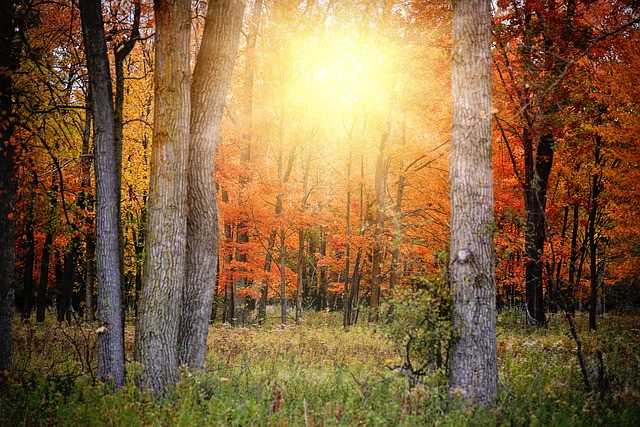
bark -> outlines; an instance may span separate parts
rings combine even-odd
[[[594,157],[594,169],[598,171],[592,175],[590,202],[590,206],[588,220],[588,238],[590,261],[590,286],[589,309],[589,329],[595,331],[597,327],[596,319],[597,311],[597,297],[600,278],[598,263],[598,256],[600,240],[596,234],[597,224],[597,218],[600,208],[600,195],[603,189],[602,175],[600,171],[602,166],[602,153],[601,149],[602,143],[602,138],[597,134],[595,138]]]
[[[124,357],[124,328],[122,312],[122,293],[120,245],[120,225],[118,207],[120,196],[115,138],[113,96],[109,63],[100,0],[80,0],[80,8],[89,79],[91,102],[93,109],[96,188],[96,253],[98,288],[97,299],[97,318],[104,331],[100,334],[98,356],[98,375],[103,381],[111,383],[116,387],[121,387],[125,380]]]
[[[549,134],[536,138],[530,131],[525,131],[524,151],[525,155],[525,173],[524,194],[526,215],[525,222],[525,253],[527,258],[525,263],[527,314],[527,324],[541,326],[545,324],[545,318],[543,292],[543,266],[542,257],[546,235],[546,207],[547,187],[553,160],[553,137]]]
[[[137,381],[142,388],[148,388],[157,394],[164,393],[177,382],[179,375],[179,363],[177,350],[178,329],[185,275],[186,225],[186,180],[189,133],[190,95],[190,68],[189,59],[190,37],[190,0],[156,0],[154,6],[156,23],[155,42],[156,58],[154,80],[155,101],[154,110],[154,126],[150,178],[145,273],[140,301],[136,340],[135,357],[144,369]]]
[[[191,107],[188,173],[187,272],[182,301],[178,345],[182,361],[192,368],[202,369],[204,361],[208,328],[214,296],[218,256],[218,211],[216,189],[214,177],[216,147],[220,131],[220,123],[237,51],[244,7],[244,3],[225,0],[210,0],[208,7],[202,42],[194,71],[191,92]]]
[[[0,57],[0,372],[8,370],[11,364],[12,338],[12,328],[15,286],[15,224],[13,216],[16,187],[14,179],[14,155],[15,149],[12,139],[15,122],[13,112],[13,91],[12,72],[18,68],[18,64],[13,53],[16,36],[14,17],[14,2],[10,0],[0,0],[0,46],[3,46],[4,53]]]
[[[460,395],[474,404],[482,406],[489,404],[497,394],[497,379],[495,281],[493,233],[493,202],[491,113],[492,85],[491,62],[491,3],[487,0],[455,0],[453,4],[452,91],[453,108],[451,138],[450,179],[451,211],[450,276],[454,306],[453,325],[458,335],[450,351],[450,386],[452,395]]]

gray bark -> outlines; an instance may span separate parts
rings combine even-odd
[[[112,382],[114,386],[121,387],[125,381],[123,319],[121,309],[122,302],[119,247],[119,221],[117,205],[120,198],[117,174],[116,151],[111,78],[102,17],[101,4],[100,0],[80,0],[80,7],[84,42],[86,52],[91,98],[91,104],[93,108],[96,187],[96,253],[98,286],[97,305],[97,314],[99,325],[103,328],[100,334],[98,357],[98,375],[104,382]]]
[[[186,281],[183,295],[178,344],[182,362],[193,368],[202,369],[206,352],[206,341],[214,294],[218,259],[218,208],[214,174],[216,149],[223,110],[236,56],[245,3],[225,0],[209,0],[208,9],[202,42],[193,76],[191,95],[190,139],[188,169],[187,269]]]
[[[487,0],[455,0],[453,5],[452,86],[453,114],[452,119],[450,171],[451,217],[450,276],[454,307],[453,323],[458,336],[451,349],[450,386],[452,395],[460,394],[474,404],[487,406],[497,394],[497,378],[494,247],[493,242],[493,203],[491,109],[492,92],[491,55],[491,3]]]
[[[143,371],[138,379],[139,385],[161,395],[176,383],[179,377],[177,346],[178,340],[178,327],[185,276],[186,226],[186,175],[189,133],[190,99],[190,67],[189,60],[190,38],[190,0],[156,0],[154,6],[156,23],[155,42],[156,59],[154,81],[155,88],[154,127],[150,177],[148,217],[148,229],[146,239],[146,259],[136,335],[136,360],[142,365]]]

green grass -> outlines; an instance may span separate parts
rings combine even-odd
[[[95,335],[91,328],[48,321],[45,325],[29,326],[16,320],[14,368],[4,380],[8,384],[0,398],[0,425],[84,425],[145,426],[149,425],[274,426],[333,426],[510,425],[563,426],[572,425],[635,426],[640,420],[640,317],[608,315],[599,319],[599,332],[587,332],[587,317],[577,316],[576,322],[582,342],[590,380],[595,385],[598,377],[597,348],[603,352],[606,388],[599,393],[586,393],[575,353],[575,345],[561,316],[551,318],[548,327],[539,329],[523,327],[520,313],[502,313],[498,320],[498,349],[500,372],[500,394],[493,409],[473,411],[448,398],[445,378],[437,374],[409,391],[405,377],[387,368],[401,362],[390,342],[372,327],[356,326],[346,331],[340,328],[340,314],[306,313],[304,323],[300,327],[268,325],[258,328],[235,328],[218,324],[211,327],[204,373],[186,373],[175,390],[161,400],[136,389],[132,379],[138,366],[128,363],[128,382],[122,390],[112,394],[95,380]],[[133,331],[127,329],[128,358],[132,351]]]

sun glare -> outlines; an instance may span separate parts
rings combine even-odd
[[[306,105],[318,113],[333,115],[346,115],[358,111],[365,111],[377,105],[387,104],[395,82],[394,60],[391,48],[370,36],[366,37],[358,33],[346,31],[331,31],[320,37],[308,37],[294,42],[296,54],[296,67],[298,78],[296,93]]]

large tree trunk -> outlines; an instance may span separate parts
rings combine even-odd
[[[125,380],[124,357],[124,344],[122,307],[121,264],[119,237],[120,225],[118,207],[120,196],[114,124],[113,96],[110,69],[102,19],[101,2],[97,0],[80,0],[80,7],[84,42],[86,51],[91,97],[91,104],[93,109],[96,188],[96,253],[98,286],[97,305],[97,317],[101,328],[98,356],[98,375],[103,381],[112,382],[115,387],[123,386]]]
[[[13,88],[11,73],[17,68],[10,51],[13,46],[15,33],[14,12],[14,0],[0,0],[0,44],[5,51],[0,57],[0,372],[8,370],[11,364],[13,309],[14,305],[15,253],[15,225],[13,217],[16,187],[14,180],[14,146],[11,140],[14,127],[12,92]]]
[[[474,404],[487,405],[497,394],[498,379],[496,345],[495,281],[493,235],[493,199],[491,115],[492,102],[491,45],[491,2],[487,0],[455,0],[453,5],[452,92],[453,107],[451,141],[450,175],[451,215],[450,276],[454,305],[453,324],[458,336],[451,348],[450,386],[452,395],[460,394]]]
[[[192,368],[201,369],[205,359],[207,334],[214,296],[218,256],[218,207],[214,177],[216,146],[219,136],[222,113],[235,61],[245,3],[226,0],[210,0],[202,42],[193,76],[191,91],[191,110],[188,173],[187,267],[186,281],[182,301],[178,346],[183,362]]]
[[[156,0],[154,6],[156,23],[155,46],[156,59],[154,81],[155,90],[154,129],[150,177],[145,273],[140,301],[136,340],[136,360],[142,365],[143,371],[138,379],[139,385],[160,394],[176,383],[179,376],[179,363],[177,351],[179,318],[181,311],[182,294],[185,278],[186,224],[186,181],[190,108],[190,0]]]

